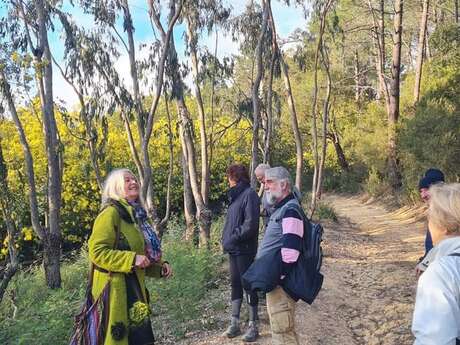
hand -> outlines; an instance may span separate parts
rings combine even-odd
[[[161,276],[167,278],[171,277],[172,275],[172,269],[169,263],[168,262],[164,262],[161,269]]]
[[[137,268],[145,268],[149,266],[151,264],[148,258],[144,255],[136,255],[135,258],[135,262],[134,266]]]

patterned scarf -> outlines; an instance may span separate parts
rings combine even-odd
[[[161,248],[161,243],[155,231],[151,225],[148,221],[147,213],[143,207],[138,203],[131,203],[134,209],[134,214],[138,224],[144,236],[145,244],[145,253],[148,259],[152,262],[158,262],[161,258],[162,253]]]

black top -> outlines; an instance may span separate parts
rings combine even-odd
[[[224,252],[234,255],[256,254],[257,250],[259,226],[260,208],[260,202],[257,194],[247,183],[241,182],[228,190],[229,205],[222,235],[222,243]]]

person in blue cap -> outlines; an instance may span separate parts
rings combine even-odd
[[[431,185],[444,182],[445,178],[444,173],[440,170],[436,168],[430,168],[425,172],[424,176],[420,179],[418,187],[421,199],[426,203],[430,202],[429,201],[430,197],[429,189]],[[424,260],[428,253],[433,247],[432,239],[429,231],[427,229],[425,240],[425,252],[423,256],[419,260],[416,270],[418,277],[426,268],[423,264]]]

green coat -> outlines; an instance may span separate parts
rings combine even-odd
[[[128,339],[127,334],[119,341],[113,339],[111,332],[111,326],[121,321],[128,328],[127,297],[124,274],[131,272],[134,262],[136,254],[144,255],[144,238],[142,233],[136,224],[130,224],[121,219],[116,208],[112,206],[107,206],[98,216],[95,221],[92,233],[89,239],[89,257],[92,263],[99,267],[112,272],[112,280],[110,290],[110,300],[108,328],[106,334],[104,345],[128,345]],[[141,290],[144,294],[144,300],[147,300],[145,294],[145,275],[156,277],[160,277],[161,267],[161,262],[153,265],[146,269],[135,269],[140,284]],[[94,270],[92,289],[93,298],[97,298],[100,294],[108,281],[108,273],[101,272],[97,270]],[[116,235],[116,226],[120,227],[120,243],[126,241],[132,251],[124,250],[114,250]],[[133,219],[133,208],[124,200],[119,200],[128,211]]]

